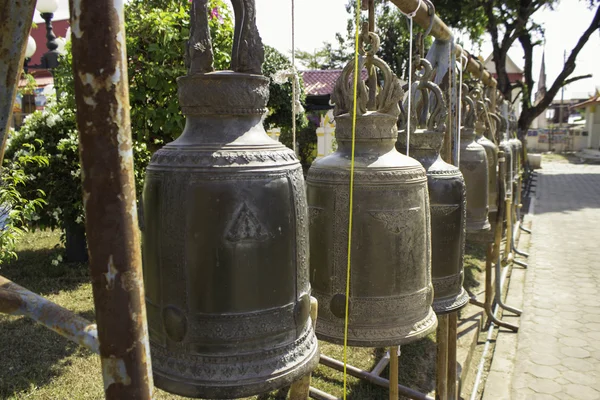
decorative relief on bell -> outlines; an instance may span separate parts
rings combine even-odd
[[[425,172],[418,162],[397,152],[394,147],[397,136],[395,125],[400,111],[398,103],[404,95],[400,82],[387,65],[375,55],[379,44],[379,37],[365,30],[362,36],[362,49],[358,62],[360,71],[368,63],[379,69],[383,82],[380,88],[370,88],[359,78],[356,111],[356,141],[354,175],[354,197],[348,337],[348,345],[369,347],[397,345],[421,338],[436,328],[436,318],[431,308],[432,301],[429,206]],[[344,69],[336,84],[332,99],[335,103],[337,151],[314,162],[309,170],[307,180],[307,198],[311,210],[319,210],[310,222],[310,258],[313,295],[319,300],[319,318],[317,322],[317,335],[323,340],[342,344],[344,339],[345,295],[347,268],[350,164],[352,129],[354,62],[350,62]]]
[[[260,74],[263,57],[262,45],[255,24],[254,0],[234,0],[235,32],[231,71],[214,71],[207,15],[207,0],[193,0],[191,12],[191,33],[186,56],[190,74],[178,79],[180,105],[186,118],[186,127],[181,136],[155,153],[148,167],[144,191],[145,229],[143,233],[144,278],[154,380],[157,387],[183,396],[210,398],[240,398],[262,393],[289,385],[311,371],[318,363],[318,346],[310,319],[310,287],[308,273],[308,213],[302,169],[293,151],[268,137],[261,122],[268,100],[268,79]]]
[[[410,98],[411,107],[410,154],[422,164],[427,173],[431,220],[432,272],[434,291],[433,309],[438,314],[452,312],[468,304],[468,295],[462,286],[463,280],[463,267],[466,213],[467,208],[465,183],[459,169],[443,161],[440,156],[440,152],[446,128],[447,109],[441,89],[432,80],[433,72],[430,62],[418,56],[413,63],[415,67],[412,88],[401,108],[400,129],[396,147],[400,152],[405,151],[408,137],[406,133],[408,102]]]

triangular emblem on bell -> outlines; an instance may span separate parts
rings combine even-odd
[[[410,155],[420,162],[427,172],[431,217],[432,272],[434,291],[433,308],[437,315],[456,311],[468,303],[469,298],[463,286],[463,264],[465,240],[466,208],[466,191],[464,179],[459,169],[441,160],[440,153],[446,128],[447,109],[441,89],[432,80],[433,70],[431,64],[425,59],[417,57],[414,62],[415,70],[412,86],[409,95],[411,100],[410,149]],[[396,147],[400,153],[405,153],[408,138],[407,129],[408,97],[403,104],[397,143]]]
[[[404,97],[400,82],[387,65],[374,54],[379,49],[379,38],[374,33],[368,33],[368,42],[362,45],[370,49],[358,57],[359,71],[363,70],[367,62],[378,69],[384,81],[380,88],[368,87],[362,79],[358,79],[354,168],[353,217],[348,327],[348,345],[370,347],[399,345],[423,337],[435,329],[437,321],[431,307],[433,296],[431,280],[431,255],[429,202],[425,170],[417,161],[401,154],[394,147],[397,136],[396,122],[399,114],[399,101]],[[310,209],[316,211],[310,225],[310,239],[311,281],[313,292],[319,303],[319,317],[316,328],[318,337],[326,341],[341,344],[344,340],[344,331],[348,253],[350,180],[351,164],[354,60],[344,68],[336,84],[332,98],[335,104],[336,134],[338,145],[336,152],[313,163],[307,176],[307,195]]]
[[[191,32],[188,48],[189,74],[178,79],[180,105],[186,118],[186,126],[182,135],[155,153],[148,167],[144,192],[145,228],[143,234],[144,278],[154,380],[157,387],[182,396],[209,398],[237,398],[251,396],[287,386],[310,372],[318,363],[318,346],[310,318],[310,291],[308,263],[308,220],[304,180],[301,166],[292,150],[269,138],[262,124],[269,94],[269,80],[260,73],[264,56],[261,39],[256,28],[254,0],[233,0],[236,28],[231,71],[213,71],[207,0],[193,0],[191,15]]]

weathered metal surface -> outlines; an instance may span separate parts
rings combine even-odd
[[[30,318],[51,330],[72,341],[83,346],[96,353],[99,353],[99,346],[96,325],[74,313],[0,276],[0,313],[15,315],[21,315]]]
[[[9,130],[11,126],[13,105],[15,100],[19,78],[23,69],[26,45],[31,27],[36,1],[32,0],[22,0],[18,1],[4,0],[0,9],[0,167],[2,164],[4,151]]]
[[[312,371],[318,363],[318,347],[310,316],[310,291],[308,261],[308,217],[302,168],[293,151],[268,137],[261,122],[269,96],[269,80],[255,71],[253,65],[262,63],[262,45],[254,26],[254,1],[238,1],[233,6],[240,35],[235,37],[237,63],[233,63],[234,71],[200,72],[212,64],[210,52],[193,52],[190,73],[178,79],[180,104],[188,122],[182,135],[155,153],[148,167],[144,193],[144,275],[155,383],[159,388],[188,397],[223,398],[245,397],[286,386]],[[189,42],[190,48],[200,48],[197,43],[210,44],[210,39],[195,33],[206,32],[206,18],[196,18],[195,13],[204,13],[205,0],[193,2],[192,21],[196,24]]]
[[[412,119],[410,141],[410,155],[420,162],[425,169],[427,174],[431,218],[432,278],[434,289],[433,309],[438,314],[452,312],[466,305],[469,299],[468,295],[462,286],[463,280],[463,263],[466,234],[466,189],[463,177],[458,168],[443,161],[439,154],[446,129],[447,110],[441,90],[435,83],[431,82],[432,68],[427,60],[421,59],[415,67],[424,70],[420,76],[415,76],[411,93],[412,105],[411,114]],[[397,150],[405,153],[407,137],[405,121],[398,134]],[[406,103],[402,110],[407,110]],[[404,114],[402,120],[407,121]]]
[[[399,153],[394,147],[397,136],[394,127],[399,114],[398,104],[403,95],[400,83],[386,64],[372,53],[378,49],[378,36],[371,34],[371,52],[367,57],[360,56],[359,63],[362,69],[369,56],[372,64],[383,73],[384,84],[377,94],[377,110],[367,110],[368,92],[366,84],[360,80],[357,104],[355,162],[354,171],[354,198],[349,311],[348,344],[352,346],[392,346],[416,340],[435,329],[436,319],[431,307],[433,296],[431,276],[430,214],[426,172],[417,161]],[[335,103],[337,152],[313,163],[307,177],[310,229],[311,282],[314,296],[319,300],[319,319],[317,323],[317,334],[321,339],[335,343],[344,343],[345,295],[348,256],[349,188],[351,165],[353,90],[353,61],[344,68],[334,90],[333,99]]]
[[[488,218],[488,163],[485,149],[475,141],[476,105],[472,95],[466,85],[463,85],[463,113],[463,126],[461,130],[460,157],[460,170],[463,175],[465,181],[467,194],[467,216],[466,231],[469,239],[473,238],[476,239],[481,237],[481,233],[489,232],[491,227]]]
[[[102,367],[105,393],[107,399],[151,399],[153,388],[142,277],[140,241],[137,217],[129,107],[126,48],[122,1],[70,0],[73,61],[83,183],[83,199],[86,216],[86,230]]]

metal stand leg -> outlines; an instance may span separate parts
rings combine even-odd
[[[486,299],[485,304],[485,310],[489,320],[490,321],[499,326],[504,327],[513,331],[517,332],[519,328],[514,325],[500,320],[496,318],[493,312],[492,307],[493,294],[492,277],[493,249],[493,243],[488,243],[486,251],[486,288],[485,295]]]
[[[503,283],[502,281],[501,262],[500,257],[499,255],[497,261],[495,265],[496,287],[495,300],[498,305],[505,310],[509,311],[519,316],[522,314],[522,310],[506,305],[502,300]]]
[[[436,334],[437,346],[436,373],[436,400],[446,400],[447,398],[448,360],[448,315],[438,315],[438,325]]]
[[[308,400],[311,387],[310,389],[311,374],[308,374],[292,384],[288,396],[288,400]],[[316,321],[318,312],[318,303],[316,298],[311,297],[311,303],[310,312],[313,329],[315,329],[316,325]]]
[[[529,234],[532,234],[532,231],[526,228],[521,224],[520,227],[521,230]]]
[[[458,312],[453,312],[448,317],[448,352],[447,391],[448,400],[458,400],[457,357],[457,332]]]

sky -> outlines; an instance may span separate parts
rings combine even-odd
[[[564,49],[568,55],[582,33],[588,26],[594,13],[586,7],[587,1],[581,0],[561,0],[559,6],[554,10],[542,10],[535,14],[535,20],[543,25],[546,35],[545,56],[546,62],[547,86],[549,87],[562,68]],[[295,43],[298,50],[312,51],[323,46],[323,42],[334,42],[336,31],[345,34],[349,16],[345,9],[346,0],[295,0]],[[258,28],[264,43],[276,48],[288,56],[292,48],[292,39],[291,28],[292,0],[256,0]],[[594,93],[596,87],[600,88],[600,31],[593,34],[579,55],[575,72],[572,76],[594,73],[592,78],[576,82],[566,87],[565,98],[584,98]],[[465,48],[475,54],[487,58],[491,52],[492,46],[487,38],[480,50],[466,44]],[[508,54],[519,67],[524,66],[523,53],[517,42]],[[534,54],[534,81],[538,80],[543,48],[536,46]],[[68,0],[59,0],[59,9],[56,14],[56,18],[68,18]],[[36,13],[35,22],[41,22],[41,18]]]

